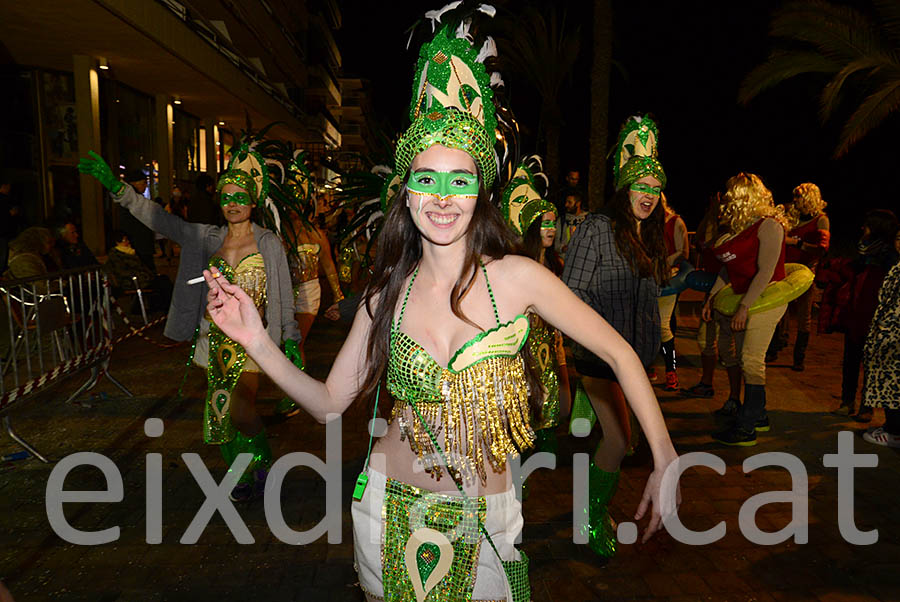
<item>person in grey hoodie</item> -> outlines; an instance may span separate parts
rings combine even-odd
[[[249,501],[262,495],[272,456],[261,419],[255,407],[260,370],[240,345],[231,340],[205,317],[206,284],[190,285],[188,280],[200,275],[204,269],[214,266],[231,282],[240,286],[253,298],[267,325],[267,332],[276,344],[284,344],[289,357],[297,356],[300,334],[293,315],[293,298],[287,260],[281,240],[275,233],[252,222],[254,208],[265,196],[268,185],[266,164],[258,154],[243,146],[235,155],[228,169],[219,179],[217,189],[226,226],[190,223],[136,193],[116,177],[103,159],[93,152],[79,162],[79,170],[98,179],[115,201],[148,227],[181,245],[182,251],[174,290],[164,332],[167,337],[180,341],[188,340],[198,333],[194,363],[207,367],[208,386],[204,416],[204,439],[206,443],[218,444],[229,467],[241,452],[250,452],[253,458],[230,494],[233,501]]]

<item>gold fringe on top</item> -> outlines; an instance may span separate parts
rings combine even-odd
[[[416,406],[436,439],[442,446],[451,474],[470,484],[478,476],[482,485],[486,485],[487,477],[484,454],[494,471],[499,473],[505,470],[508,455],[516,455],[532,446],[535,436],[532,428],[524,361],[519,355],[488,358],[457,373],[444,369],[441,376],[442,398],[440,402],[419,401]],[[409,403],[396,398],[390,420],[398,419],[402,438],[407,439],[428,473],[437,480],[441,479],[443,459],[435,448],[427,431]]]

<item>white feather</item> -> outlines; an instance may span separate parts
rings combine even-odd
[[[496,14],[496,9],[494,6],[486,4],[480,4],[477,9],[479,11],[493,18]]]
[[[391,167],[381,164],[383,165],[377,165],[373,167],[369,172],[377,175],[386,176],[391,174],[393,170]]]
[[[432,33],[434,33],[436,24],[441,22],[441,18],[445,13],[458,7],[462,2],[459,0],[446,5],[442,8],[438,10],[432,10],[425,13],[425,17],[431,21]]]
[[[490,85],[493,89],[493,87],[506,86],[501,76],[498,72],[492,72],[490,78]]]
[[[497,57],[497,47],[493,37],[488,36],[485,41],[476,57],[476,62],[483,63],[488,57]]]
[[[463,38],[467,40],[471,43],[475,43],[473,39],[469,34],[470,29],[471,25],[471,21],[467,19],[461,22],[458,27],[455,33],[457,38]]]
[[[276,231],[281,235],[281,228],[280,224],[281,222],[280,215],[277,208],[275,204],[271,199],[272,198],[267,197],[265,202],[265,206],[270,210],[273,216],[275,223],[276,227]]]
[[[270,167],[276,167],[279,176],[277,181],[282,184],[284,180],[284,171],[282,165],[277,160],[271,159],[266,159],[265,162]]]
[[[545,183],[545,187],[549,187],[549,181],[546,175],[542,173],[537,173],[533,175],[536,178],[542,178]]]

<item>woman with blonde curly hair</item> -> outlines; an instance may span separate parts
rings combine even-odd
[[[828,251],[830,239],[830,229],[829,220],[824,211],[827,204],[823,199],[819,188],[816,184],[808,182],[799,185],[793,189],[793,200],[786,210],[786,216],[789,230],[785,239],[786,251],[785,262],[790,263],[797,263],[805,265],[814,271],[820,258]],[[810,318],[814,292],[814,288],[810,287],[806,292],[789,305],[788,315],[793,313],[797,322],[797,333],[793,353],[793,371],[803,371],[805,356],[810,334]],[[787,316],[782,323],[787,327]]]
[[[769,421],[766,412],[765,371],[765,353],[775,328],[786,310],[786,303],[749,315],[750,308],[770,283],[785,279],[784,215],[773,204],[772,195],[757,175],[741,173],[728,180],[722,206],[722,217],[728,233],[717,241],[714,251],[723,267],[703,306],[702,317],[706,321],[713,319],[713,300],[729,281],[734,294],[742,296],[734,316],[727,316],[717,311],[715,317],[719,325],[719,349],[721,362],[728,368],[740,365],[745,382],[743,406],[739,400],[728,398],[721,412],[736,417],[735,423],[725,430],[713,434],[713,440],[728,445],[751,446],[756,444],[756,432],[769,430]]]

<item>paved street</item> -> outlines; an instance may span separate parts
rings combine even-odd
[[[664,532],[646,544],[624,545],[612,564],[601,569],[585,546],[571,544],[572,453],[593,451],[597,432],[588,441],[561,435],[557,469],[538,471],[530,478],[522,546],[532,560],[531,578],[534,600],[718,600],[741,601],[806,600],[900,600],[900,529],[895,502],[900,491],[900,453],[866,444],[859,436],[860,424],[828,414],[839,402],[841,340],[838,335],[813,335],[805,373],[794,373],[783,360],[768,369],[771,429],[754,448],[724,449],[713,444],[707,435],[716,426],[710,411],[721,404],[727,390],[724,371],[716,373],[716,400],[685,399],[659,391],[661,406],[679,452],[711,451],[728,466],[724,476],[705,468],[691,469],[682,477],[681,521],[690,529],[705,530],[724,520],[728,532],[718,543],[689,547]],[[63,405],[65,386],[49,397],[23,405],[11,414],[17,431],[55,460],[79,451],[97,452],[111,458],[123,476],[125,498],[119,503],[66,503],[65,515],[71,526],[88,531],[120,527],[117,542],[91,547],[68,544],[50,529],[44,499],[52,466],[30,459],[0,464],[0,576],[18,601],[289,600],[361,600],[353,569],[349,505],[352,486],[366,453],[365,424],[372,407],[353,407],[345,414],[343,434],[342,544],[329,545],[323,536],[310,545],[290,546],[278,540],[267,525],[262,502],[238,508],[255,541],[240,546],[217,513],[194,546],[178,543],[205,498],[180,456],[185,452],[199,453],[218,481],[224,470],[218,450],[201,444],[202,397],[206,381],[200,369],[190,369],[182,398],[176,397],[189,350],[187,345],[165,350],[132,337],[115,349],[111,372],[136,394],[126,399],[106,380],[96,389],[101,394],[82,405]],[[744,474],[741,465],[746,458],[768,451],[788,452],[803,461],[809,478],[809,543],[752,544],[738,530],[738,511],[744,501],[757,493],[791,489],[787,470],[772,465]],[[861,530],[879,529],[878,543],[864,547],[845,543],[838,528],[837,469],[823,467],[823,455],[837,452],[839,430],[852,430],[856,453],[877,454],[878,467],[855,469],[855,525]],[[324,428],[302,415],[283,422],[272,416],[279,393],[269,382],[262,387],[260,404],[276,456],[303,450],[324,458]],[[311,529],[325,513],[325,484],[313,471],[303,468],[290,471],[281,490],[284,519],[295,530]],[[155,546],[145,542],[146,504],[145,471],[147,453],[163,454],[163,542]],[[631,520],[650,468],[645,445],[626,464],[612,511],[618,521]],[[345,333],[342,328],[320,319],[307,344],[310,373],[323,377]],[[691,303],[683,303],[678,333],[679,371],[683,386],[697,382],[699,359],[693,338],[697,323]],[[761,507],[755,522],[764,531],[777,531],[791,521],[791,505],[775,502]],[[100,471],[84,467],[73,470],[65,481],[68,490],[94,490],[106,488]],[[146,418],[161,418],[166,431],[156,439],[143,434]],[[19,450],[5,434],[0,439],[0,456]],[[161,341],[161,328],[150,333]],[[884,420],[879,410],[874,425]]]

